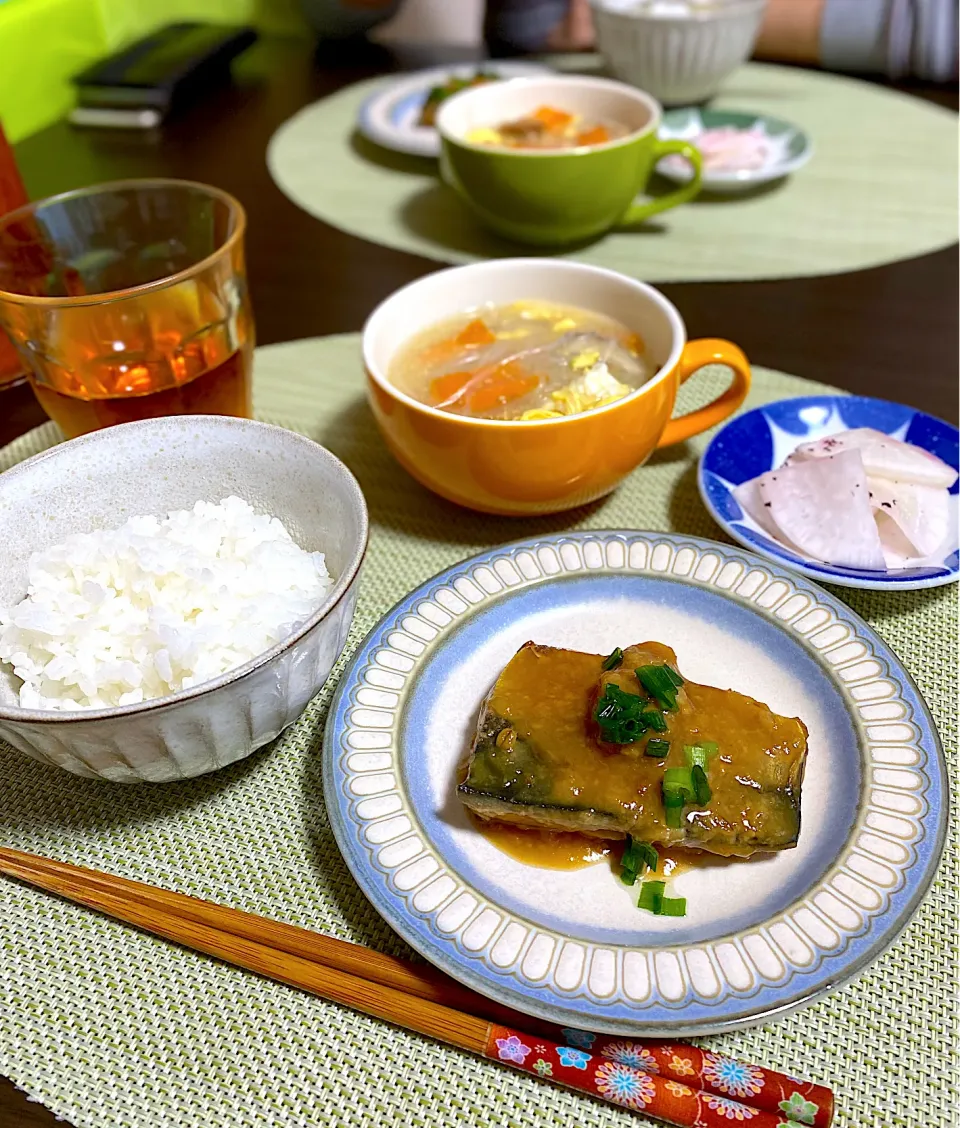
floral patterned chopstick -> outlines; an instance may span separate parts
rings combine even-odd
[[[506,1027],[491,1024],[483,1056],[606,1100],[682,1128],[733,1128],[749,1124],[751,1128],[798,1128],[798,1124],[814,1124],[818,1106],[795,1093],[804,1107],[791,1100],[785,1102],[795,1114],[799,1113],[808,1119],[790,1119],[784,1110],[774,1113],[695,1087],[695,1076],[688,1077],[689,1084],[666,1078],[653,1070],[654,1061],[643,1057],[647,1049],[640,1043],[604,1039],[591,1047],[600,1053],[536,1038]],[[693,1046],[677,1045],[684,1055],[681,1068],[697,1073],[693,1060],[700,1052]],[[731,1092],[734,1073],[729,1070],[725,1083]],[[738,1084],[740,1088],[756,1088],[755,1082]],[[700,1072],[710,1072],[712,1065],[702,1066]],[[567,1031],[581,1036],[584,1032]]]
[[[742,1104],[774,1114],[782,1121],[818,1128],[828,1128],[834,1117],[834,1094],[829,1088],[756,1066],[682,1042],[666,1042],[617,1038],[561,1027],[556,1036],[566,1044],[587,1051],[594,1057],[666,1078],[732,1104]],[[738,1121],[734,1111],[729,1111],[728,1120]],[[751,1116],[742,1116],[743,1121],[751,1120]]]

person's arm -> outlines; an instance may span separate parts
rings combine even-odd
[[[754,49],[754,57],[762,59],[809,64],[820,63],[820,35],[824,9],[828,0],[769,0]],[[873,0],[857,0],[870,4]]]
[[[829,70],[886,74],[893,78],[911,74],[935,81],[948,81],[958,76],[957,0],[770,0],[755,49],[756,58],[818,64]]]

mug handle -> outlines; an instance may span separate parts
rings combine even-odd
[[[743,402],[751,386],[751,368],[745,355],[739,347],[727,340],[706,338],[688,342],[684,348],[677,366],[680,384],[684,383],[693,375],[707,365],[720,364],[730,367],[735,375],[732,383],[721,395],[707,404],[685,415],[669,420],[657,446],[662,447],[683,441],[706,430],[732,415]]]
[[[635,224],[653,215],[689,201],[700,192],[702,180],[702,159],[700,151],[689,142],[677,139],[667,140],[654,138],[652,168],[665,155],[677,153],[683,156],[693,167],[694,174],[692,180],[673,191],[654,199],[630,205],[619,222],[620,226]]]

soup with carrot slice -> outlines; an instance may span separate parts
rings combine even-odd
[[[467,134],[466,140],[472,143],[502,146],[523,149],[562,149],[603,144],[626,136],[629,130],[619,122],[590,120],[580,115],[545,105],[522,117],[496,126],[476,128]]]
[[[522,301],[501,305],[488,305],[443,321],[414,336],[398,353],[388,375],[397,389],[434,408],[469,417],[521,421],[555,418],[580,413],[625,397],[653,376],[657,368],[646,359],[643,340],[625,325],[605,315],[575,307],[532,301]]]

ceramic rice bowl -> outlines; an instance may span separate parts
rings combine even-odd
[[[205,774],[239,760],[270,741],[299,716],[324,683],[345,643],[356,603],[358,577],[367,542],[368,524],[365,500],[353,476],[331,453],[303,436],[260,422],[219,416],[171,416],[107,428],[59,445],[0,475],[0,530],[5,566],[0,577],[0,606],[8,607],[26,596],[29,555],[62,542],[71,534],[118,527],[131,516],[191,508],[199,499],[216,502],[236,494],[259,511],[279,517],[302,549],[324,552],[334,585],[317,611],[286,640],[227,674],[169,696],[122,707],[66,712],[20,708],[17,693],[19,682],[8,665],[0,666],[0,737],[29,757],[83,776],[121,782],[166,782]]]

